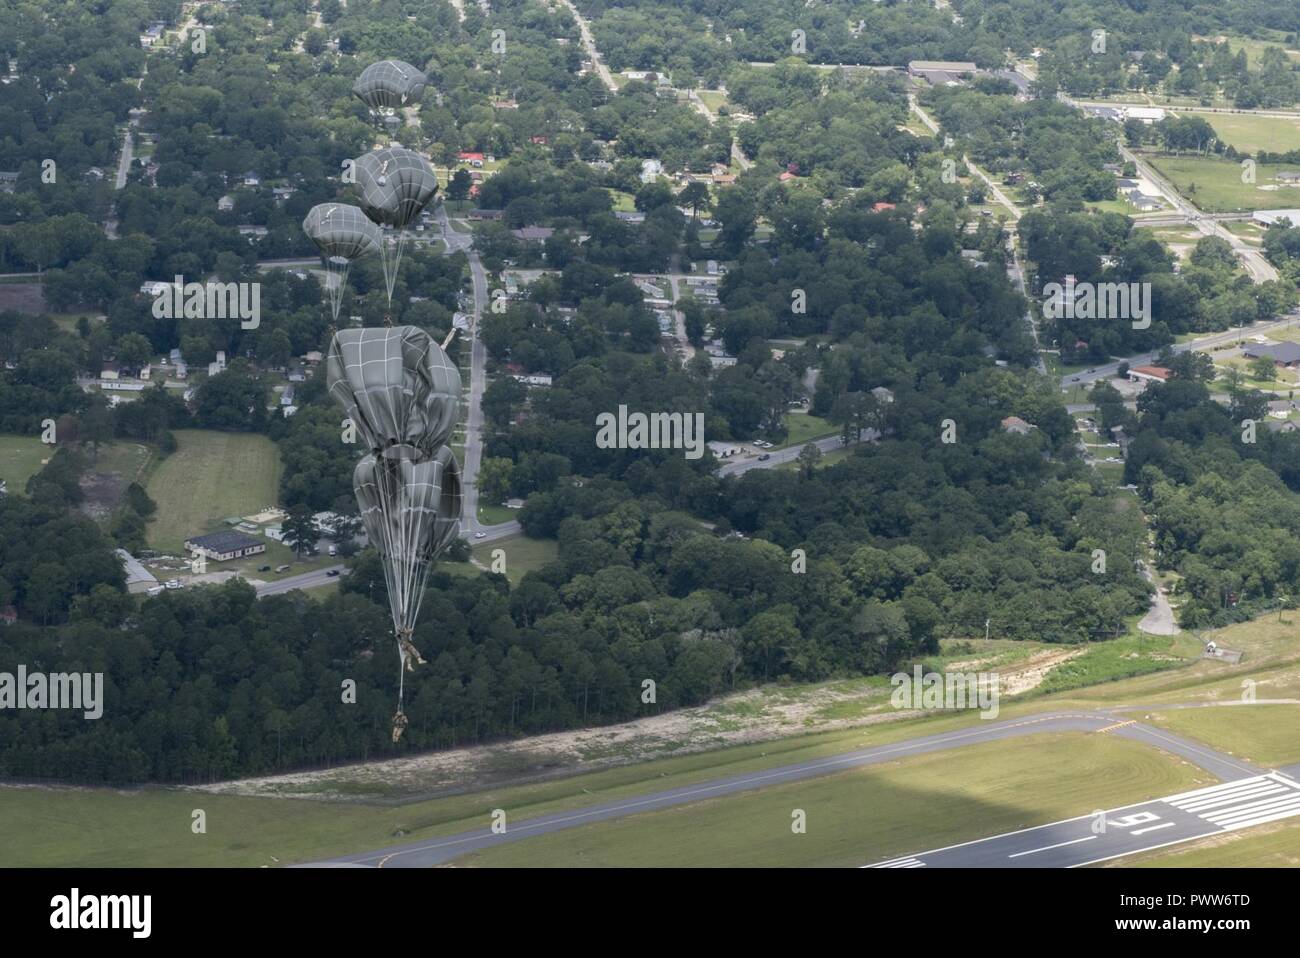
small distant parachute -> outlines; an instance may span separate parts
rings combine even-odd
[[[438,181],[427,161],[417,152],[403,148],[387,148],[362,155],[354,161],[356,184],[361,194],[360,207],[375,224],[393,228],[393,241],[382,243],[380,249],[384,270],[388,300],[390,305],[405,240],[404,229],[411,224],[433,199],[438,189]]]
[[[434,197],[438,188],[437,178],[427,161],[417,152],[403,148],[386,148],[362,155],[355,162],[356,183],[362,194],[360,206],[375,223],[401,228],[410,224]]]
[[[336,323],[352,261],[365,255],[383,251],[383,233],[359,207],[336,203],[318,204],[310,210],[302,224],[304,232],[317,246],[329,274],[326,285],[333,317]]]
[[[418,102],[428,81],[426,75],[411,64],[397,60],[384,60],[372,64],[365,68],[354,83],[352,91],[372,111],[377,112],[382,109],[396,109]]]

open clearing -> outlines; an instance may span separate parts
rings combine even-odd
[[[1256,168],[1256,182],[1242,183],[1243,169],[1239,163],[1224,159],[1184,156],[1169,156],[1148,154],[1144,157],[1162,174],[1171,181],[1181,194],[1205,212],[1235,212],[1300,207],[1300,187],[1278,187],[1275,178],[1277,173],[1293,167],[1260,163]]]
[[[219,529],[224,518],[252,514],[278,501],[279,480],[282,468],[277,448],[269,438],[260,435],[179,429],[176,434],[178,450],[158,463],[148,482],[147,491],[158,507],[147,533],[150,546],[164,551],[179,552],[187,538]]]
[[[1207,120],[1221,140],[1235,148],[1239,153],[1256,154],[1261,151],[1273,153],[1286,153],[1300,148],[1300,117],[1295,119],[1237,114],[1211,114],[1189,113],[1183,115],[1201,117]]]
[[[0,478],[6,482],[9,492],[22,493],[29,478],[41,469],[42,461],[53,454],[54,448],[42,443],[38,436],[27,436],[12,434],[0,435]]]

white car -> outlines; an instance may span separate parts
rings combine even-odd
[[[179,589],[183,587],[178,579],[170,579],[165,584],[165,588],[171,590]]]
[[[483,532],[477,532],[473,535],[475,539],[481,539],[486,538],[487,534]]]

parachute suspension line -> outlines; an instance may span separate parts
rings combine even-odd
[[[391,239],[391,247],[389,237],[384,238],[380,246],[381,260],[385,277],[387,300],[391,310],[392,298],[399,272],[406,237],[404,229],[395,229],[395,234]]]
[[[332,317],[335,323],[337,322],[350,270],[350,260],[342,258],[331,258],[327,262],[327,271],[332,282],[327,281]],[[337,264],[341,259],[342,265]]]

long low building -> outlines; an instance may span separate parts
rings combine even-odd
[[[124,549],[119,548],[114,551],[122,561],[126,575],[126,584],[128,593],[133,594],[145,593],[158,584],[156,577],[136,558]]]
[[[265,542],[244,533],[235,531],[221,531],[185,540],[185,546],[192,554],[204,556],[215,561],[224,561],[266,552]]]
[[[1261,210],[1253,212],[1253,220],[1258,223],[1266,225],[1272,225],[1288,219],[1291,226],[1300,226],[1300,209],[1275,209],[1273,210]]]

